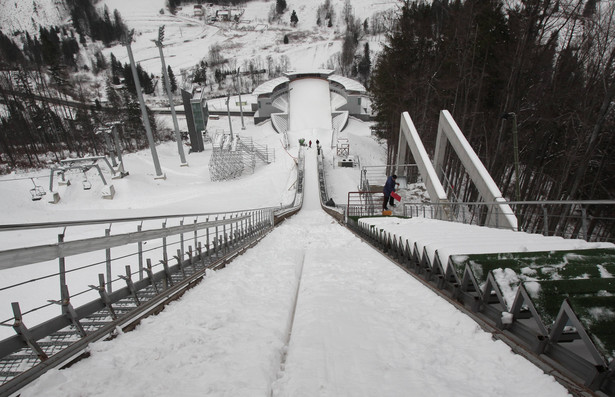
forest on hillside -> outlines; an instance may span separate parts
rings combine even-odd
[[[375,62],[369,86],[377,113],[378,131],[389,143],[389,165],[396,159],[401,113],[408,110],[429,153],[433,155],[440,109],[448,109],[506,197],[512,200],[568,200],[611,199],[615,198],[615,3],[611,1],[589,0],[520,0],[508,9],[501,0],[435,0],[431,2],[405,2],[394,29],[388,37],[386,46]],[[468,177],[454,156],[448,156],[445,171],[449,193],[459,201],[475,201],[479,193],[468,184]],[[519,192],[515,191],[516,180],[514,163],[513,116],[516,118],[518,137]]]
[[[112,123],[121,126],[119,133],[123,147],[129,151],[140,150],[148,145],[145,135],[132,72],[129,63],[121,64],[113,54],[103,55],[102,50],[125,42],[129,32],[118,11],[97,6],[98,0],[61,0],[70,16],[68,23],[61,26],[40,26],[36,35],[25,31],[0,31],[0,118],[0,174],[20,168],[43,168],[68,156],[103,155],[108,149],[98,130]],[[239,65],[230,50],[225,54],[222,45],[214,42],[201,59],[195,59],[194,67],[181,69],[181,81],[171,68],[167,67],[172,92],[178,96],[180,87],[189,90],[198,85],[210,95],[225,95],[229,92],[249,92],[264,81],[279,76],[289,68],[289,59],[285,56],[259,55]],[[346,0],[338,17],[331,0],[324,0],[313,17],[316,25],[331,31],[343,41],[342,52],[328,61],[329,68],[367,83],[370,70],[370,52],[367,41],[362,48],[358,43],[368,35],[377,35],[387,30],[390,13],[377,13],[362,21],[355,18],[350,0]],[[300,32],[288,32],[285,26],[296,24],[299,17],[288,8],[287,0],[277,0],[271,4],[274,24],[281,27],[284,45],[292,46]],[[163,103],[161,77],[146,73],[138,63],[136,67],[143,92],[151,100]],[[167,128],[156,126],[152,112],[148,109],[155,142],[173,139],[173,133]],[[167,0],[169,13],[175,13],[182,7],[197,4],[194,0]],[[214,3],[224,7],[237,3],[221,0]],[[338,19],[343,22],[342,32],[336,32]]]

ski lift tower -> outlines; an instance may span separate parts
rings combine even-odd
[[[131,44],[134,33],[134,29],[132,29],[122,43],[127,49],[128,54],[131,66],[132,73],[135,84],[136,91],[140,106],[143,121],[154,164],[156,174],[155,179],[166,179],[166,175],[162,173],[160,163],[158,157],[149,119],[141,90],[141,86],[138,75],[131,47]]]
[[[162,66],[162,69],[165,86],[173,121],[175,134],[177,142],[179,155],[180,155],[181,166],[188,166],[183,149],[183,145],[178,123],[171,91],[171,88],[167,71],[166,65],[162,48],[163,44],[162,43],[164,39],[164,25],[159,27],[159,31],[158,40],[155,41],[156,46],[158,47]]]

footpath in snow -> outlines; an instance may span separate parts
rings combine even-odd
[[[22,396],[144,396],[148,395],[217,396],[472,396],[567,395],[567,391],[552,378],[482,330],[471,320],[341,226],[319,208],[315,152],[312,148],[306,152],[306,193],[304,209],[277,228],[260,243],[222,270],[210,273],[203,282],[158,315],[144,320],[138,328],[111,341],[93,343],[90,357],[65,370],[52,370],[23,391]]]

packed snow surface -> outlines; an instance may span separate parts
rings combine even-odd
[[[521,395],[564,396],[568,391],[529,362],[513,353],[503,342],[495,341],[471,320],[334,221],[319,208],[314,148],[306,150],[306,200],[303,210],[270,233],[263,241],[220,271],[209,273],[202,283],[158,315],[145,319],[135,331],[90,345],[91,357],[65,370],[53,369],[21,392],[21,396],[148,396],[152,395],[215,396],[428,396],[517,396]],[[49,171],[20,172],[0,177],[0,202],[3,224],[213,212],[288,204],[294,195],[296,138],[319,139],[323,145],[328,192],[337,203],[345,203],[348,191],[355,191],[360,179],[360,169],[337,168],[331,129],[329,97],[318,80],[309,84],[302,80],[293,83],[292,105],[311,108],[311,113],[294,113],[290,143],[294,146],[287,152],[269,123],[256,127],[249,118],[241,134],[276,149],[276,162],[229,182],[211,182],[208,165],[212,150],[187,154],[189,167],[181,167],[175,142],[158,145],[158,153],[166,180],[155,179],[150,150],[123,156],[128,177],[113,181],[117,193],[113,201],[99,198],[103,183],[94,175],[88,175],[93,189],[85,191],[78,187],[84,175],[74,174],[72,187],[54,187],[63,199],[57,204],[30,200],[29,189],[37,184],[47,189]],[[98,4],[118,9],[129,27],[137,29],[133,49],[136,59],[148,72],[159,74],[158,51],[153,42],[161,25],[165,25],[165,58],[176,72],[205,60],[213,43],[222,45],[222,54],[237,68],[252,60],[264,68],[269,56],[296,69],[324,68],[341,51],[340,25],[331,29],[315,27],[317,1],[288,5],[299,15],[298,29],[269,24],[266,18],[275,1],[247,2],[239,29],[221,25],[208,25],[184,13],[174,17],[163,11],[165,0],[106,0]],[[386,151],[370,133],[370,124],[351,119],[340,137],[349,140],[351,154],[360,158],[362,165],[385,165]],[[1,1],[3,27],[8,19],[21,30],[38,31],[32,11],[35,3],[54,23],[61,20],[50,1]],[[13,290],[0,291],[0,318],[11,318],[10,301],[21,301],[28,309],[58,297],[57,279],[44,287],[18,296]],[[57,263],[49,266],[27,266],[0,271],[0,288],[56,271]],[[55,242],[60,229],[39,234],[11,233],[0,236],[0,249]],[[397,2],[352,1],[356,17],[363,20],[379,11],[399,7]],[[89,277],[70,280],[71,291],[82,290],[97,279]],[[127,62],[126,49],[119,45],[103,51],[107,57],[112,51],[120,62]],[[228,129],[229,118],[221,117],[207,126],[212,131]],[[93,234],[93,230],[66,231],[71,239]],[[380,48],[382,36],[370,36],[371,51]],[[456,225],[442,225],[439,237],[445,237]],[[223,101],[211,102],[209,108],[224,109]],[[234,116],[230,121],[239,132],[240,120]],[[19,26],[19,15],[27,15],[29,20]],[[343,3],[334,3],[338,17]],[[293,45],[282,44],[287,33]]]
[[[305,209],[284,223],[255,247],[222,270],[210,273],[201,284],[157,316],[146,319],[136,330],[110,341],[94,343],[90,349],[91,357],[65,370],[52,370],[22,392],[22,396],[170,395],[201,396],[395,396],[403,395],[510,396],[528,395],[561,396],[568,394],[564,388],[525,359],[512,353],[504,343],[494,340],[471,320],[393,264],[319,209]],[[306,201],[313,203],[318,201],[315,150],[306,154]]]

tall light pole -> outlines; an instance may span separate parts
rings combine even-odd
[[[237,68],[237,76],[239,84],[238,85],[238,92],[240,111],[242,127],[242,131],[243,130],[247,129],[245,127],[243,115],[242,101],[241,98],[241,81],[239,80],[240,78],[240,68]]]
[[[226,106],[227,104],[227,113],[229,121],[229,125],[231,137],[231,138],[234,142],[234,137],[232,127],[231,117],[230,110],[229,101],[230,103],[230,91],[227,95]]]
[[[127,48],[129,58],[137,95],[139,102],[143,120],[144,126],[145,127],[148,141],[152,154],[156,175],[155,179],[166,179],[166,175],[162,173],[150,124],[141,90],[141,86],[135,64],[133,54],[131,48],[131,43],[134,32],[134,28],[129,34],[122,44]]]
[[[520,184],[519,177],[520,179],[519,164],[518,141],[517,118],[516,113],[513,112],[509,113],[512,117],[512,121],[513,125],[512,126],[513,146],[514,158],[515,173],[516,177],[515,179],[516,199],[518,201],[520,201]]]
[[[164,25],[159,27],[159,32],[158,39],[155,43],[159,50],[162,67],[163,75],[164,80],[168,99],[174,125],[175,134],[176,138],[181,162],[181,166],[188,166],[184,153],[181,135],[180,133],[173,100],[172,95],[169,79],[162,49],[163,45],[162,43],[164,39]]]
[[[503,115],[502,118],[508,120],[506,119],[512,118],[512,126],[513,148],[514,161],[515,173],[515,187],[516,201],[520,201],[520,184],[519,180],[520,176],[519,169],[518,141],[517,120],[516,113],[510,112]]]

